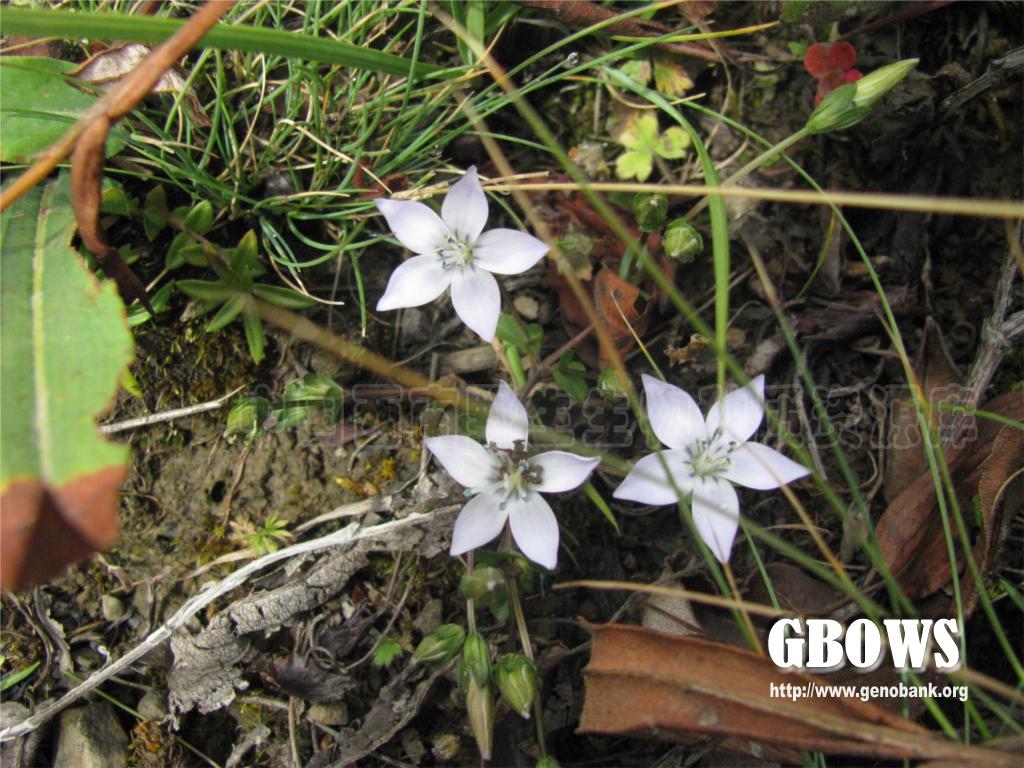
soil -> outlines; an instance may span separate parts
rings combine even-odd
[[[127,651],[205,585],[235,570],[246,559],[232,559],[274,515],[292,530],[320,515],[360,500],[412,493],[420,474],[423,427],[435,414],[421,401],[399,405],[382,398],[347,407],[338,426],[320,420],[285,429],[271,428],[250,443],[224,439],[226,408],[126,433],[133,453],[121,505],[122,538],[119,545],[32,594],[4,597],[2,644],[6,672],[44,658],[39,672],[5,692],[5,699],[35,707],[74,684],[60,669],[60,648],[37,614],[49,615],[79,678]],[[398,679],[407,698],[425,680],[407,671],[409,656],[424,633],[443,621],[464,623],[459,564],[443,551],[427,559],[415,552],[376,552],[316,608],[254,637],[243,677],[247,685],[229,706],[206,713],[179,713],[179,729],[158,715],[166,706],[172,657],[165,645],[101,690],[121,705],[117,717],[131,736],[129,764],[153,766],[224,764],[248,737],[251,746],[234,765],[289,765],[293,742],[303,766],[343,765],[334,735],[375,727],[371,713],[383,690]],[[792,153],[824,188],[950,196],[1021,199],[1021,77],[946,113],[942,103],[1024,39],[1018,5],[951,4],[855,38],[864,72],[901,57],[921,57],[919,67],[866,121],[848,131],[811,138]],[[732,296],[733,355],[743,363],[767,354],[777,333],[771,310],[746,254],[751,248],[762,256],[819,384],[842,392],[828,406],[843,429],[852,470],[859,478],[876,478],[880,423],[870,408],[905,378],[876,317],[875,292],[848,239],[837,240],[812,280],[830,217],[818,207],[769,204],[731,206],[734,274],[743,274]],[[549,747],[564,765],[681,765],[694,758],[712,765],[723,759],[710,740],[678,747],[653,740],[577,734],[589,635],[580,621],[641,621],[644,604],[619,592],[550,589],[553,582],[584,578],[653,582],[668,572],[695,588],[712,589],[687,529],[668,511],[616,505],[620,534],[580,494],[560,500],[557,510],[564,540],[557,577],[539,579],[524,603],[544,679],[544,715]],[[954,362],[966,373],[975,360],[1007,248],[1007,231],[999,220],[852,209],[844,210],[887,291],[908,349],[916,349],[928,316],[938,322]],[[346,388],[384,386],[378,380],[272,330],[265,362],[253,365],[239,324],[206,335],[203,320],[180,320],[186,302],[176,299],[165,321],[138,328],[134,372],[142,397],[123,393],[105,422],[213,400],[242,386],[245,394],[280,398],[285,383],[309,372],[330,376]],[[813,20],[781,27],[734,44],[737,51],[767,55],[770,66],[758,68],[747,59],[731,69],[731,94],[722,67],[687,61],[707,104],[735,103],[733,117],[771,139],[781,139],[803,124],[816,84],[785,51],[788,40],[806,39]],[[360,764],[470,765],[479,762],[453,673],[435,679],[417,710]],[[376,324],[362,343],[427,374],[432,354],[473,346],[446,303],[426,306],[399,334]],[[644,341],[670,380],[691,392],[711,392],[714,362],[672,308],[654,303]],[[536,759],[532,725],[499,706],[493,765],[531,765]],[[528,295],[541,305],[545,356],[568,340],[552,290],[539,277],[515,282],[511,298]],[[214,603],[188,625],[193,633],[239,599],[283,585],[326,555],[281,567]],[[560,91],[536,93],[535,103],[571,147],[594,106],[566,102]],[[696,305],[708,299],[714,286],[710,258],[675,268],[675,281]],[[792,514],[784,497],[749,496],[743,511],[762,525],[786,530]],[[717,28],[737,27],[770,18],[769,6],[726,4],[712,13]],[[349,305],[308,315],[347,338],[359,338],[359,308]],[[707,119],[697,123],[719,163],[741,147],[740,135]],[[1019,385],[1024,356],[1019,345],[1009,351],[989,390],[992,396]],[[837,551],[844,534],[825,501],[808,493],[807,510]],[[791,169],[775,163],[743,183],[774,187],[800,186]],[[792,357],[781,348],[761,366],[781,386],[797,380]],[[402,654],[381,667],[367,661],[383,634],[397,641]],[[506,623],[482,612],[482,629],[496,645],[515,641]],[[493,392],[498,373],[488,370],[461,374],[459,385]],[[758,570],[747,550],[737,546],[732,565],[741,583]],[[495,118],[494,131],[529,136],[512,111]],[[573,405],[568,423],[578,431],[602,409]],[[1019,567],[1019,551],[1011,537],[995,569]],[[52,727],[36,755],[36,764],[49,765],[56,743]],[[781,415],[796,434],[803,428],[797,404],[788,400]],[[842,20],[843,31],[886,15],[874,9]],[[1008,681],[1009,672],[979,655],[977,670]],[[521,153],[513,161],[519,170],[541,170],[544,160]],[[1003,619],[1017,649],[1023,641],[1018,613]],[[426,477],[458,502],[444,473],[429,469]],[[638,456],[644,441],[631,432],[619,454]],[[876,515],[886,506],[873,481],[864,480]],[[720,639],[741,641],[734,628],[719,627],[702,614]],[[366,275],[368,291],[377,292],[387,278],[384,270]],[[813,548],[806,536],[789,530],[785,537],[808,552]],[[829,478],[841,475],[823,447],[820,457]],[[595,482],[608,499],[616,478],[609,473]],[[517,41],[532,40],[527,29],[514,26],[508,34]],[[384,509],[359,520],[366,524],[389,519]],[[392,253],[363,261],[391,264]],[[630,369],[647,365],[635,351]]]

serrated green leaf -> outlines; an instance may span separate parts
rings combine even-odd
[[[0,93],[4,94],[0,102],[0,161],[25,164],[61,137],[76,120],[96,101],[95,97],[73,86],[66,75],[77,67],[73,63],[42,57],[0,56]],[[114,126],[107,140],[106,151],[108,156],[118,153],[124,147],[126,132],[121,126]]]
[[[620,71],[628,77],[641,85],[647,85],[651,76],[651,65],[649,60],[644,58],[632,60],[627,62],[620,67]]]
[[[210,321],[206,329],[207,332],[214,332],[223,328],[237,318],[244,308],[249,297],[241,293],[237,293],[226,301]]]
[[[75,228],[68,176],[63,173],[57,180],[28,192],[0,217],[0,385],[2,409],[0,429],[0,520],[2,524],[2,588],[18,589],[56,575],[69,563],[117,539],[117,491],[126,471],[128,447],[104,440],[98,433],[95,420],[116,394],[121,373],[132,360],[133,345],[120,296],[112,282],[100,283],[69,244]]]
[[[653,157],[651,152],[647,151],[629,150],[620,155],[616,161],[616,174],[618,178],[623,179],[635,178],[643,183],[650,175],[653,169]]]
[[[389,664],[402,653],[402,648],[398,642],[387,636],[383,636],[374,651],[372,661],[372,665],[379,667],[384,667]]]
[[[660,156],[666,159],[677,159],[683,157],[690,145],[690,137],[682,128],[674,126],[667,129],[660,135],[655,147],[655,152]]]
[[[303,294],[286,287],[256,283],[252,286],[254,295],[267,302],[283,308],[297,310],[309,308],[317,302]]]
[[[654,73],[655,89],[664,94],[674,97],[683,97],[686,92],[694,87],[694,83],[688,76],[684,67],[670,58],[656,57],[654,64]]]
[[[657,117],[648,111],[630,118],[620,134],[618,140],[621,145],[629,149],[649,152],[653,151],[658,137],[658,124]]]

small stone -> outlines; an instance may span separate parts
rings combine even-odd
[[[45,730],[38,727],[27,735],[0,744],[0,764],[5,768],[27,768],[38,764],[35,758]],[[0,704],[0,728],[6,729],[14,726],[31,716],[30,710],[22,704],[12,701],[6,701]]]
[[[117,719],[112,705],[105,701],[97,701],[82,707],[65,711],[60,717],[60,731],[54,768],[122,768],[127,765],[129,738]]]
[[[306,716],[312,722],[331,727],[348,725],[349,719],[349,715],[347,705],[343,702],[326,704],[322,703],[313,704],[309,709]]]
[[[443,611],[443,604],[441,600],[437,598],[431,598],[423,607],[413,621],[413,627],[420,632],[421,635],[427,635],[435,629],[441,624]]]
[[[123,618],[125,614],[125,606],[123,601],[113,595],[105,594],[101,596],[101,611],[104,618],[110,622],[116,622]]]
[[[156,689],[152,689],[147,691],[137,705],[136,709],[141,717],[146,720],[162,721],[168,714],[167,699],[166,693],[160,691]]]
[[[518,294],[513,301],[513,305],[516,310],[525,320],[534,321],[538,318],[540,309],[538,301],[532,297],[526,294]]]

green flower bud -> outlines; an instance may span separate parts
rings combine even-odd
[[[870,108],[907,76],[911,70],[915,68],[919,61],[918,59],[906,59],[880,68],[866,75],[855,82],[856,91],[852,101],[853,106],[859,108]]]
[[[667,215],[668,200],[666,196],[661,194],[639,193],[634,197],[633,205],[636,221],[641,230],[645,232],[653,232],[658,230],[664,222]]]
[[[494,702],[490,685],[478,685],[475,681],[470,680],[466,698],[467,713],[472,731],[482,760],[490,761],[493,739],[494,715]]]
[[[495,675],[500,693],[510,708],[524,718],[529,719],[530,711],[539,688],[538,675],[534,663],[526,657],[520,654],[506,654],[497,662]]]
[[[492,567],[479,567],[461,577],[459,588],[459,593],[464,597],[478,602],[481,607],[486,607],[490,604],[505,599],[507,588],[505,575],[500,569]]]
[[[549,754],[540,758],[536,765],[536,768],[560,768],[560,765],[554,757]]]
[[[699,232],[691,225],[683,219],[678,219],[670,224],[665,232],[662,243],[665,254],[672,259],[686,263],[692,263],[697,255],[703,252],[704,247],[703,240]]]
[[[489,646],[484,638],[476,631],[468,635],[463,646],[463,659],[471,678],[479,685],[485,685],[490,682],[491,672],[491,656]]]
[[[416,649],[412,657],[414,662],[427,663],[444,663],[455,657],[463,646],[465,638],[465,632],[461,626],[454,624],[443,624],[423,638]]]
[[[810,133],[814,134],[846,129],[863,120],[878,101],[901,81],[918,63],[918,59],[908,59],[891,64],[876,70],[854,82],[843,85],[833,91],[821,102],[808,119],[806,127]]]

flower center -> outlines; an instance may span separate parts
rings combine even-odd
[[[736,449],[736,441],[727,441],[719,428],[710,438],[697,440],[694,444],[686,449],[688,458],[687,462],[691,468],[692,476],[705,478],[718,477],[731,465],[731,453]]]
[[[438,249],[437,253],[443,269],[448,270],[457,268],[461,270],[470,265],[474,257],[472,244],[460,239],[453,234],[448,234],[444,242]]]
[[[516,496],[523,501],[527,500],[532,492],[534,487],[540,484],[542,479],[542,468],[531,464],[522,441],[516,441],[513,451],[500,450],[496,452],[500,462],[497,477],[497,481],[505,498],[498,506],[504,511],[510,499]]]

